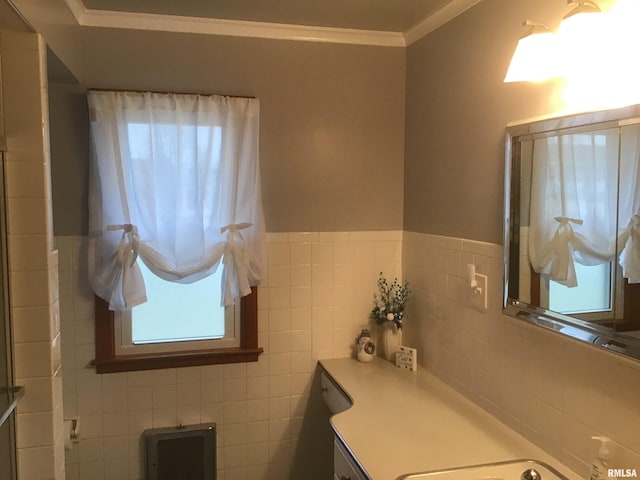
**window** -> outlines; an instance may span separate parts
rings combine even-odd
[[[116,342],[115,346],[117,355],[128,355],[138,353],[151,353],[188,350],[198,350],[239,346],[240,322],[239,308],[234,305],[227,307],[221,306],[220,297],[221,271],[191,284],[178,284],[166,281],[153,274],[145,265],[140,264],[147,291],[147,302],[124,312],[115,312]]]
[[[142,92],[93,92],[89,93],[91,127],[91,151],[89,271],[92,286],[96,294],[96,367],[99,372],[256,360],[262,350],[257,347],[256,288],[263,275],[266,243],[261,201],[258,158],[259,104],[256,99]]]
[[[167,352],[119,354],[116,351],[116,341],[117,330],[114,312],[108,309],[108,303],[99,297],[95,296],[95,310],[96,314],[95,329],[96,357],[93,363],[98,373],[106,373],[141,370],[182,367],[201,365],[257,361],[263,349],[258,346],[257,321],[257,288],[253,287],[250,295],[243,297],[239,305],[239,318],[240,332],[238,338],[240,344],[236,347],[215,347],[196,350],[188,349]]]

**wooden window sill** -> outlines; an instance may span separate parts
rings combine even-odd
[[[174,368],[218,364],[248,362],[255,362],[263,351],[263,348],[242,348],[238,347],[224,349],[193,351],[138,355],[115,356],[110,358],[91,361],[97,373],[109,373],[170,368]]]

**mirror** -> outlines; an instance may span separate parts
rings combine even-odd
[[[611,110],[513,123],[507,127],[505,205],[505,265],[504,310],[507,314],[635,359],[640,359],[640,105]]]

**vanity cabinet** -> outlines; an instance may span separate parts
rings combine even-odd
[[[370,480],[362,471],[347,448],[337,435],[334,438],[334,480]],[[321,381],[322,395],[324,400],[332,414],[335,415],[348,409],[352,406],[352,402],[348,395],[344,392],[326,372],[322,370],[321,375]]]
[[[338,437],[335,437],[334,442],[334,480],[369,480],[367,476],[363,473],[351,455]]]

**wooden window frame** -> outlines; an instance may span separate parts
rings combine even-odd
[[[108,302],[95,295],[95,353],[96,357],[92,362],[98,374],[132,371],[186,367],[204,365],[249,362],[256,362],[263,351],[258,345],[257,300],[257,287],[251,287],[252,293],[241,298],[240,339],[240,347],[146,354],[122,355],[115,355],[115,337],[114,312],[108,309]]]

